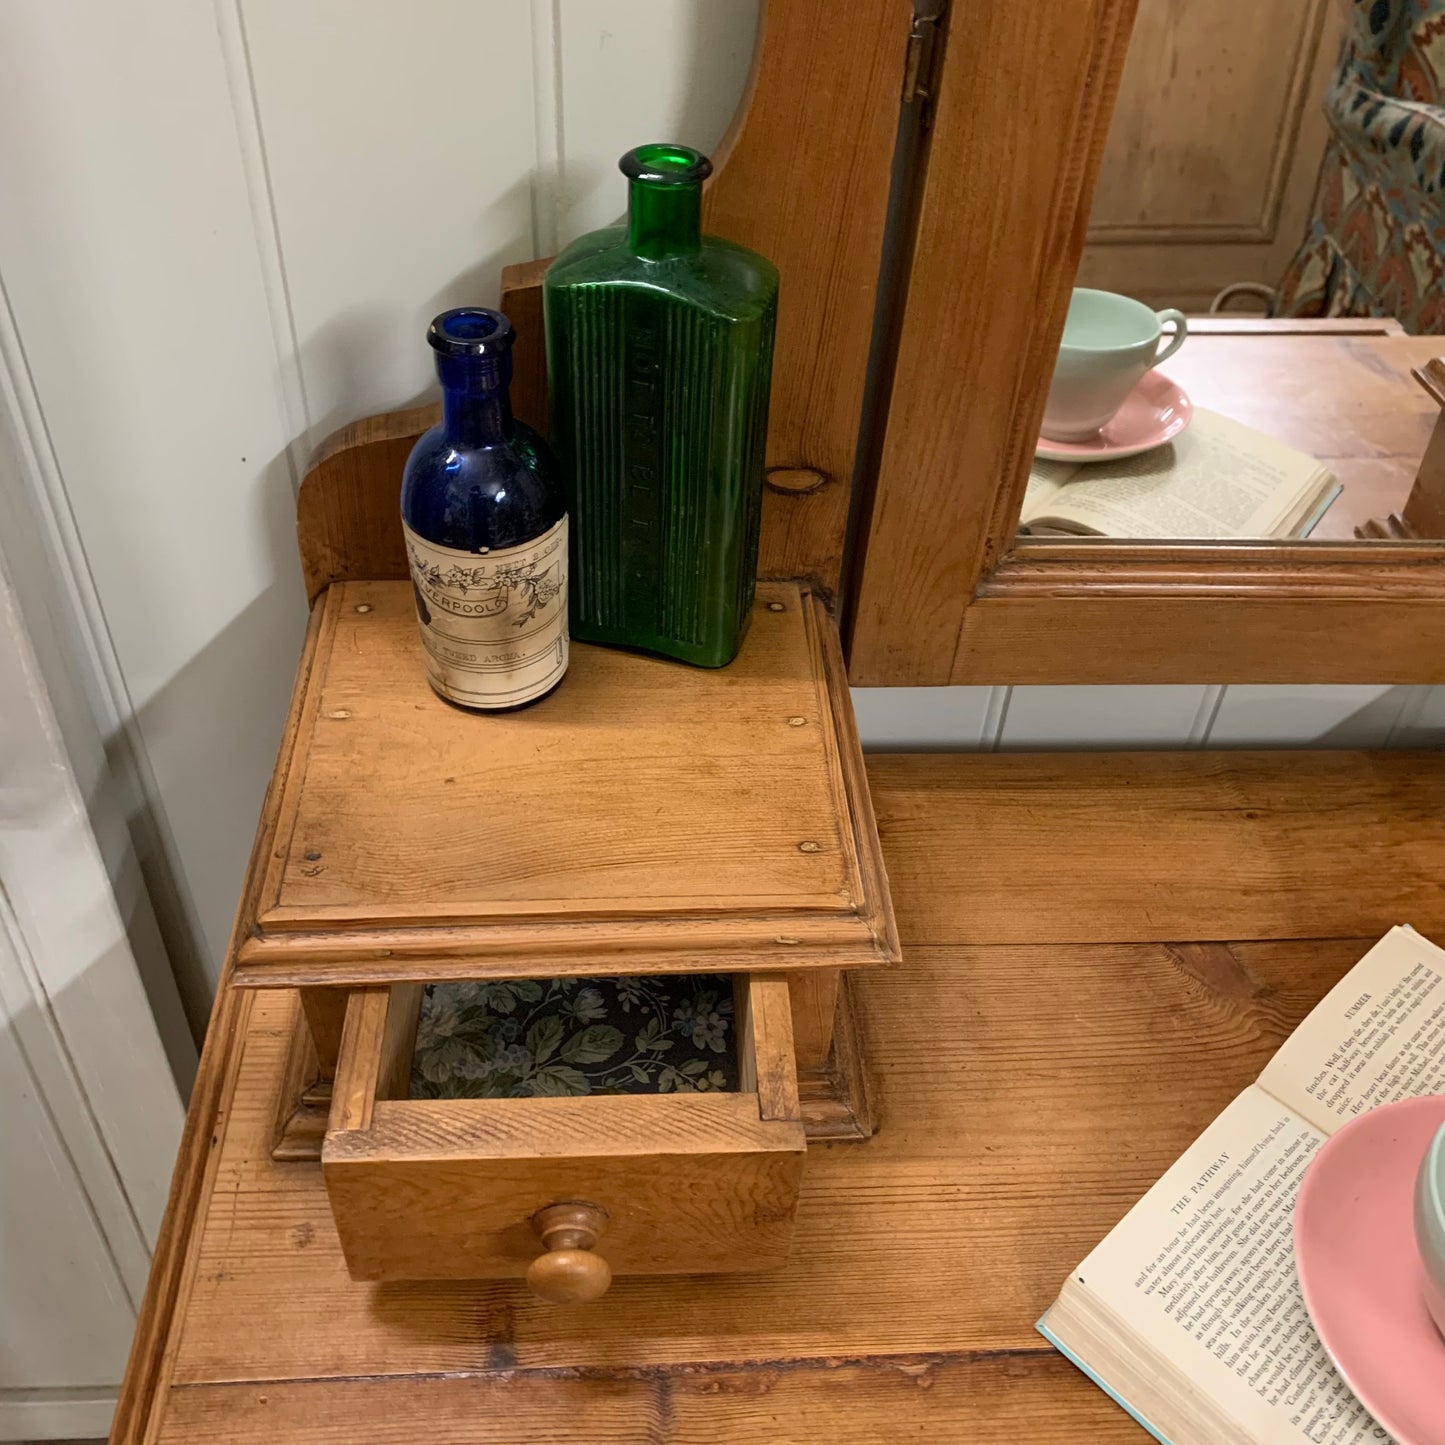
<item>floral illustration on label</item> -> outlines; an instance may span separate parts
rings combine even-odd
[[[473,590],[478,593],[476,616],[494,616],[511,611],[511,592],[521,592],[526,603],[525,609],[510,617],[511,626],[522,626],[559,595],[563,584],[558,565],[531,557],[524,562],[488,567],[464,567],[453,564],[444,571],[436,563],[419,556],[415,547],[409,546],[412,574],[437,589],[455,589],[465,600]]]
[[[565,670],[567,662],[567,521],[565,517],[543,535],[519,547],[472,553],[433,544],[404,526],[406,544],[429,680],[441,696],[470,707],[513,707],[548,692]]]

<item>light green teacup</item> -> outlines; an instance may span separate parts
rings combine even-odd
[[[1425,1274],[1423,1288],[1427,1307],[1438,1329],[1445,1336],[1445,1126],[1441,1126],[1422,1160],[1418,1176],[1414,1207],[1414,1219],[1416,1238]]]
[[[1172,308],[1157,313],[1139,301],[1114,293],[1086,288],[1074,288],[1042,424],[1042,435],[1056,441],[1074,442],[1091,440],[1112,418],[1147,371],[1176,352],[1187,336],[1186,317]],[[1161,352],[1162,324],[1173,321],[1176,332]]]

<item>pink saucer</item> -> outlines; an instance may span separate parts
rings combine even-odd
[[[1181,388],[1161,371],[1150,370],[1143,377],[1111,421],[1092,439],[1082,442],[1057,441],[1041,436],[1036,447],[1036,455],[1047,460],[1078,463],[1127,458],[1164,444],[1185,430],[1192,419],[1192,404]]]
[[[1445,1097],[1422,1097],[1376,1108],[1351,1121],[1321,1147],[1301,1182],[1294,1215],[1294,1240],[1298,1273],[1305,1304],[1322,1342],[1351,1390],[1399,1445],[1445,1445],[1445,1343],[1426,1310],[1421,1285],[1423,1271],[1413,1235],[1413,1194],[1420,1161],[1445,1117]]]

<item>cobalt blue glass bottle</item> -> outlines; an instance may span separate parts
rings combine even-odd
[[[561,679],[568,663],[568,540],[565,496],[557,463],[538,434],[512,417],[509,398],[514,330],[504,314],[484,308],[462,308],[440,314],[427,330],[443,394],[443,421],[419,438],[405,466],[401,492],[401,511],[428,681],[443,699],[476,710],[499,710],[525,705],[548,693]]]

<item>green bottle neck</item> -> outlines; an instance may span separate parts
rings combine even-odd
[[[701,184],[681,184],[675,181],[659,182],[639,177],[629,182],[628,245],[632,252],[646,259],[657,260],[698,252],[700,246]]]

